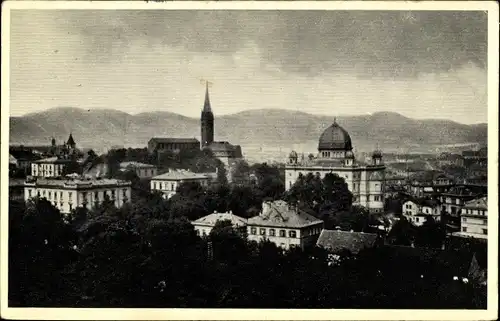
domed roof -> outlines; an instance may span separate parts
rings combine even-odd
[[[372,153],[372,157],[375,158],[380,158],[382,157],[382,153],[381,151],[377,149],[378,150],[376,150]]]
[[[318,150],[337,150],[348,151],[352,150],[352,145],[350,136],[346,130],[337,124],[337,123],[334,119],[334,123],[325,130],[320,137],[319,141]]]
[[[292,151],[289,156],[289,158],[298,158],[298,156],[297,152],[293,151]]]
[[[347,151],[345,157],[349,159],[354,159],[355,157],[353,152],[351,151]]]

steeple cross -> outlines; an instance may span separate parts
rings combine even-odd
[[[200,79],[200,84],[204,85],[208,88],[212,87],[213,83],[213,82],[203,79]]]

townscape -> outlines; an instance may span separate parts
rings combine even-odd
[[[10,50],[8,234],[8,307],[130,308],[371,309],[489,309],[487,290],[496,281],[488,278],[488,242],[495,241],[488,206],[488,161],[488,123],[487,82],[488,15],[487,11],[385,11],[365,10],[11,10]],[[490,153],[497,147],[490,141]]]
[[[446,308],[463,307],[482,308],[486,305],[487,198],[487,147],[460,153],[385,155],[379,148],[364,159],[355,156],[349,131],[335,121],[318,137],[318,154],[300,155],[294,151],[280,164],[246,163],[240,146],[214,140],[214,119],[207,84],[200,122],[201,140],[175,137],[152,137],[144,148],[112,149],[102,155],[78,149],[75,137],[70,133],[66,142],[58,145],[54,138],[48,146],[11,146],[9,169],[10,264],[9,301],[12,306],[60,306],[97,307],[120,306],[155,307],[351,308],[355,307]],[[440,299],[427,297],[432,290]]]

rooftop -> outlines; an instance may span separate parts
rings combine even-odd
[[[356,254],[360,251],[365,248],[373,247],[377,239],[377,234],[357,232],[352,232],[333,230],[327,230],[323,229],[317,241],[317,246],[322,247],[328,250],[333,252],[337,252],[343,250],[349,250],[352,254]]]
[[[231,212],[227,213],[217,213],[215,212],[213,213],[198,219],[192,222],[193,224],[198,225],[202,225],[215,226],[215,224],[219,221],[229,220],[233,226],[245,226],[247,222],[247,220],[243,218],[233,214]]]
[[[120,167],[123,168],[131,167],[144,168],[155,168],[156,166],[149,164],[142,163],[133,161],[128,161],[130,162],[124,162],[120,163]]]
[[[248,224],[251,225],[265,226],[282,227],[299,228],[315,224],[321,224],[323,221],[299,209],[289,206],[286,202],[279,200],[280,201],[268,202],[264,202],[262,212],[257,216],[248,219]]]
[[[35,180],[26,179],[26,185],[31,185],[36,186],[41,185],[55,187],[78,187],[78,188],[106,186],[113,185],[130,185],[130,182],[116,179],[99,178],[81,177],[75,178],[65,177],[63,178],[39,178]]]
[[[60,158],[56,156],[54,157],[46,158],[35,161],[32,163],[42,163],[46,164],[49,163],[53,164],[68,163],[73,161],[70,159],[68,159]]]
[[[150,142],[163,143],[194,143],[199,144],[200,142],[195,138],[165,138],[155,137],[150,139]]]
[[[195,173],[190,171],[184,170],[172,170],[168,172],[160,175],[155,176],[151,179],[156,180],[196,180],[207,179],[211,178],[211,174],[201,173]]]
[[[481,198],[475,199],[467,202],[465,203],[464,208],[469,209],[476,209],[487,210],[488,208],[488,204],[487,197],[483,197]]]

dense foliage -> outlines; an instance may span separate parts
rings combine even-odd
[[[352,206],[352,196],[343,180],[336,175],[327,175],[324,179],[311,175],[300,178],[290,191],[284,193],[282,168],[262,164],[249,165],[241,162],[232,173],[237,179],[232,185],[222,181],[205,188],[196,183],[181,183],[176,194],[169,200],[148,191],[148,182],[140,179],[131,171],[114,171],[113,176],[132,181],[132,202],[117,210],[109,199],[89,211],[80,207],[65,217],[45,199],[36,199],[26,204],[11,201],[9,208],[9,305],[14,306],[129,307],[204,308],[485,308],[485,299],[482,292],[472,285],[453,281],[427,266],[387,258],[379,249],[366,250],[357,256],[349,256],[337,264],[332,264],[329,254],[318,248],[284,251],[269,242],[256,243],[248,241],[244,232],[233,228],[227,221],[219,222],[207,237],[199,238],[189,221],[214,212],[232,212],[245,218],[257,214],[263,200],[283,198],[324,219],[327,228],[339,227],[346,230],[367,231],[368,227],[380,223],[362,208]],[[437,246],[441,234],[437,223],[429,221],[422,227],[428,240],[402,221],[391,235],[395,244],[406,244],[410,234],[410,241]],[[109,164],[127,160],[145,161],[146,153],[139,150],[124,151],[108,154]],[[173,155],[166,165],[170,166],[178,161],[196,171],[212,170],[211,164],[202,164],[189,157],[178,160]],[[211,162],[209,153],[205,162]]]

